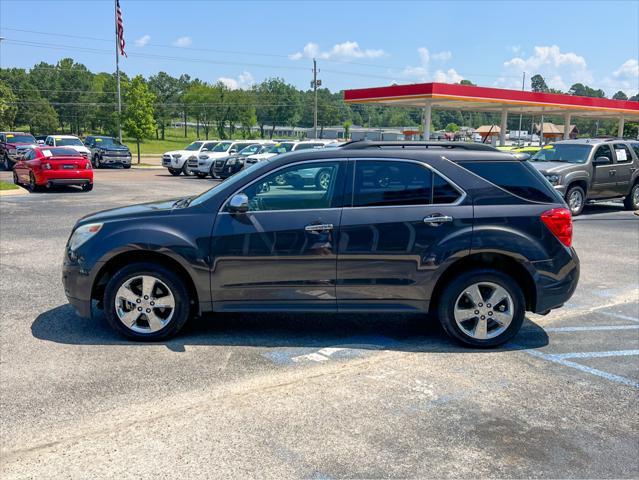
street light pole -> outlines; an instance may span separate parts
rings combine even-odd
[[[521,141],[522,118],[522,113],[520,113],[519,123],[518,138],[518,146],[520,145]],[[525,79],[526,73],[524,70],[522,80],[522,91],[526,90],[525,89]]]
[[[314,91],[314,116],[313,131],[313,135],[314,139],[317,139],[318,106],[317,87],[318,87],[317,72],[317,63],[315,57],[313,60],[313,80],[312,84]]]
[[[119,142],[122,143],[121,113],[121,93],[120,82],[119,59],[119,47],[118,29],[117,0],[114,1],[115,13],[115,39],[116,61],[116,77],[117,87],[118,117],[118,132]]]

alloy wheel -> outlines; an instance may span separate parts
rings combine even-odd
[[[454,312],[455,322],[463,333],[476,340],[486,340],[499,336],[509,327],[513,320],[514,314],[513,299],[506,289],[494,282],[479,282],[468,286],[458,297],[455,303]]]
[[[634,209],[635,208],[639,208],[639,187],[635,187],[633,191],[633,195],[632,200]]]
[[[570,208],[571,212],[576,213],[574,212],[579,212],[582,207],[583,203],[583,193],[579,190],[573,190],[570,194],[568,200],[568,204]]]
[[[126,327],[135,332],[145,334],[154,333],[163,329],[171,320],[175,311],[175,298],[169,287],[162,281],[154,276],[146,275],[137,275],[124,282],[117,291],[115,297],[115,311],[118,318]]]

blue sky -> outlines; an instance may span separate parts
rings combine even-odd
[[[307,88],[311,79],[311,57],[317,56],[323,85],[333,90],[425,81],[457,81],[464,77],[480,85],[520,88],[522,72],[543,74],[550,86],[564,90],[577,81],[605,90],[610,96],[620,88],[630,95],[639,91],[639,1],[625,1],[443,2],[339,1],[289,2],[121,0],[128,56],[120,65],[126,73],[148,76],[162,70],[174,75],[185,73],[209,82],[221,80],[230,86],[243,88],[268,77],[279,76],[301,88]],[[95,71],[114,71],[113,0],[58,1],[0,0],[0,35],[6,38],[0,46],[0,67],[29,67],[40,61],[54,62],[68,55]]]

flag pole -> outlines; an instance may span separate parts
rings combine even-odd
[[[116,61],[116,73],[117,91],[118,113],[118,135],[120,143],[122,143],[121,113],[121,93],[120,82],[119,59],[119,52],[120,44],[119,46],[118,25],[118,9],[117,0],[114,0],[115,16],[114,14],[115,26],[115,39]]]

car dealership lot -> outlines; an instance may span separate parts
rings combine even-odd
[[[575,246],[581,258],[582,274],[577,292],[566,307],[545,317],[531,315],[518,336],[504,348],[491,351],[467,350],[452,343],[435,324],[427,325],[421,318],[381,315],[223,315],[192,322],[176,339],[160,344],[137,344],[121,339],[106,325],[100,313],[93,321],[79,319],[66,303],[59,277],[63,246],[77,218],[94,211],[134,203],[196,193],[214,184],[211,180],[170,176],[165,170],[108,170],[96,170],[94,192],[69,189],[1,199],[0,394],[3,478],[126,476],[134,477],[217,476],[306,477],[622,477],[639,476],[637,399],[639,370],[639,217],[609,203],[590,207],[575,222]]]

